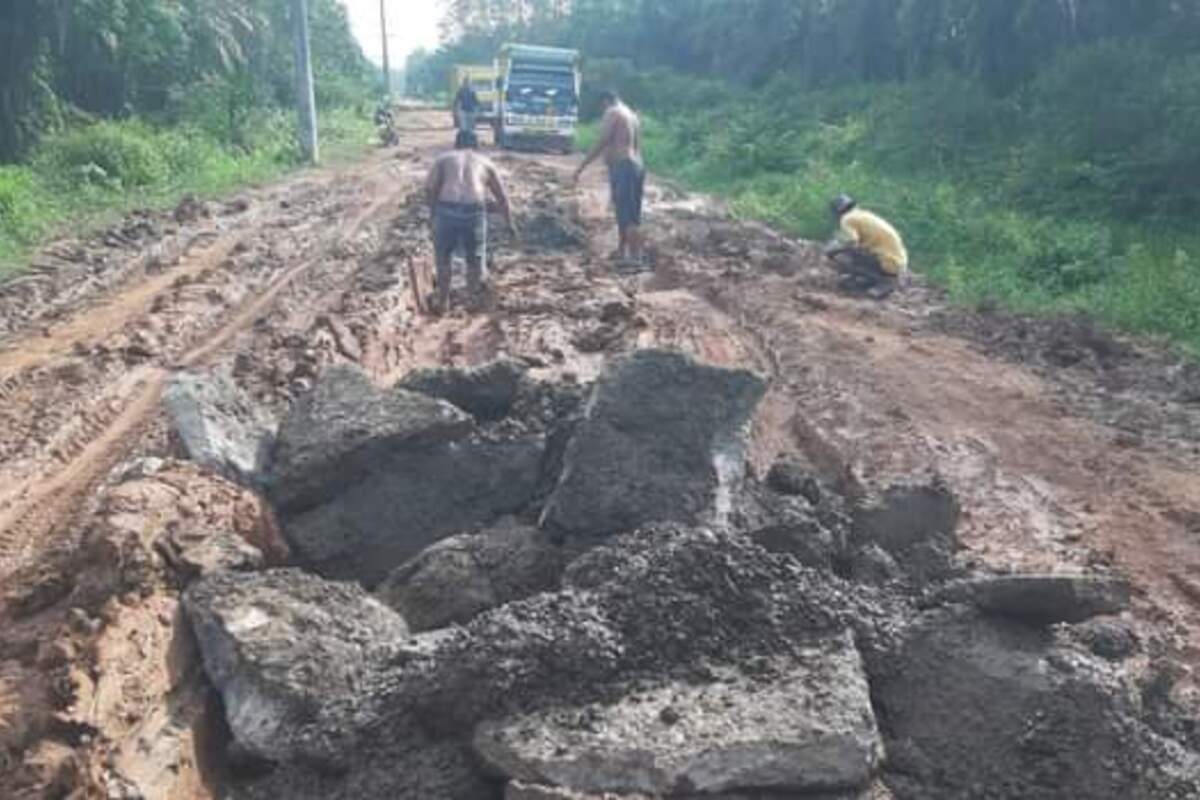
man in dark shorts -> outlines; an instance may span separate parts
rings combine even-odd
[[[604,112],[599,140],[576,171],[574,177],[577,181],[587,167],[602,155],[608,167],[612,200],[618,224],[619,240],[618,258],[625,264],[640,264],[643,256],[643,245],[640,231],[645,179],[645,171],[641,153],[640,121],[636,113],[621,101],[616,92],[608,91],[601,96]]]
[[[456,130],[474,132],[476,120],[480,105],[477,94],[471,85],[469,77],[464,77],[454,99],[453,110]]]
[[[475,134],[469,131],[458,131],[454,150],[443,154],[435,160],[426,182],[426,193],[433,221],[436,273],[435,313],[443,313],[449,308],[453,253],[461,245],[466,256],[468,290],[473,302],[478,302],[483,293],[487,252],[487,203],[489,194],[493,197],[511,232],[516,235],[508,193],[494,164],[489,159],[474,151],[478,143]]]

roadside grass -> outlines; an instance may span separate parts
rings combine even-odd
[[[1083,210],[1077,198],[1062,198],[1063,202],[1021,203],[1010,188],[992,183],[1005,175],[1000,150],[991,155],[994,161],[954,167],[896,167],[863,143],[872,133],[863,116],[849,115],[835,124],[817,118],[792,120],[788,130],[773,129],[761,118],[745,140],[730,125],[745,108],[710,108],[705,114],[677,113],[644,115],[644,149],[649,168],[692,189],[726,197],[737,216],[763,221],[793,235],[812,240],[828,239],[834,226],[827,209],[830,198],[846,191],[893,221],[908,240],[914,270],[924,274],[960,304],[994,303],[1015,311],[1037,314],[1083,313],[1121,330],[1162,338],[1194,356],[1200,356],[1200,231],[1185,221],[1161,217],[1133,223],[1101,209]],[[595,124],[586,126],[578,139],[581,151],[595,141]]]
[[[69,231],[75,233],[102,226],[135,208],[167,208],[187,194],[210,198],[244,187],[260,185],[300,167],[291,115],[271,111],[256,117],[237,146],[226,144],[197,126],[159,128],[140,120],[108,121],[72,130],[45,140],[25,165],[0,166],[0,282],[27,270],[30,254],[45,241]],[[339,163],[357,157],[369,147],[375,131],[366,115],[349,108],[323,111],[321,118],[322,162]]]

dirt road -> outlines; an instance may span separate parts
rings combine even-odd
[[[1114,567],[1135,581],[1138,620],[1169,640],[1181,664],[1200,666],[1200,372],[1159,350],[1113,339],[1075,321],[1039,322],[947,308],[938,293],[917,285],[886,305],[838,296],[814,248],[724,217],[714,204],[655,183],[650,190],[648,227],[655,255],[653,270],[620,273],[606,257],[615,246],[601,173],[572,189],[569,157],[498,155],[514,189],[522,239],[498,238],[493,255],[494,304],[484,312],[430,319],[418,313],[409,277],[429,262],[430,248],[419,185],[432,154],[449,138],[438,114],[411,113],[402,118],[402,145],[349,167],[314,171],[224,202],[182,204],[172,215],[138,215],[100,235],[48,246],[33,274],[0,289],[0,607],[9,635],[0,648],[0,781],[76,781],[96,770],[60,755],[29,764],[57,747],[110,756],[145,729],[118,715],[148,717],[183,685],[178,675],[147,677],[140,665],[150,644],[106,649],[95,646],[96,626],[114,626],[108,615],[79,635],[78,590],[88,571],[112,568],[78,558],[89,530],[112,509],[111,486],[132,460],[171,454],[159,398],[172,369],[220,368],[271,408],[283,408],[327,364],[353,361],[384,383],[420,364],[479,364],[503,353],[528,360],[539,374],[588,381],[608,354],[646,344],[673,345],[717,362],[750,365],[772,376],[773,387],[756,426],[754,462],[762,470],[781,454],[800,452],[847,492],[938,472],[963,500],[965,557],[996,569],[1077,570]],[[144,699],[80,709],[80,670],[97,683],[109,672],[145,682]],[[67,625],[89,645],[64,657],[68,687],[40,677],[41,645]],[[204,796],[211,777],[180,778],[210,769],[198,743],[191,768],[153,779],[161,797]],[[166,631],[174,614],[170,588],[124,604]],[[221,497],[201,506],[209,514],[244,514],[245,498]]]

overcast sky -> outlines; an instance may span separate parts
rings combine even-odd
[[[434,48],[438,43],[438,23],[441,16],[442,0],[383,0],[387,13],[388,24],[389,54],[393,67],[401,66],[407,54],[421,47]],[[341,0],[347,8],[355,34],[362,45],[365,54],[375,63],[380,63],[382,46],[380,31],[380,0]]]

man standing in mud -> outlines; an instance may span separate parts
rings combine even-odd
[[[458,131],[454,150],[443,154],[436,159],[426,180],[426,193],[433,223],[436,272],[436,294],[433,311],[440,314],[449,308],[453,253],[461,245],[466,256],[468,290],[472,303],[477,303],[483,294],[487,253],[487,220],[488,194],[492,195],[511,232],[516,235],[508,193],[496,167],[489,159],[476,152],[478,142],[474,132]]]
[[[573,179],[577,181],[590,164],[602,155],[608,168],[612,201],[617,219],[620,243],[617,255],[623,264],[641,264],[643,251],[640,227],[641,223],[645,173],[641,152],[640,120],[635,112],[622,102],[615,91],[607,91],[600,97],[604,111],[599,140],[576,171]]]
[[[476,119],[479,107],[479,102],[477,94],[471,85],[469,77],[464,77],[455,97],[452,109],[456,130],[474,132]]]
[[[856,200],[844,194],[832,200],[831,211],[839,226],[839,235],[824,251],[843,276],[840,285],[844,290],[864,292],[876,299],[882,299],[890,295],[908,272],[908,253],[900,235],[891,224],[878,215],[859,207]]]

